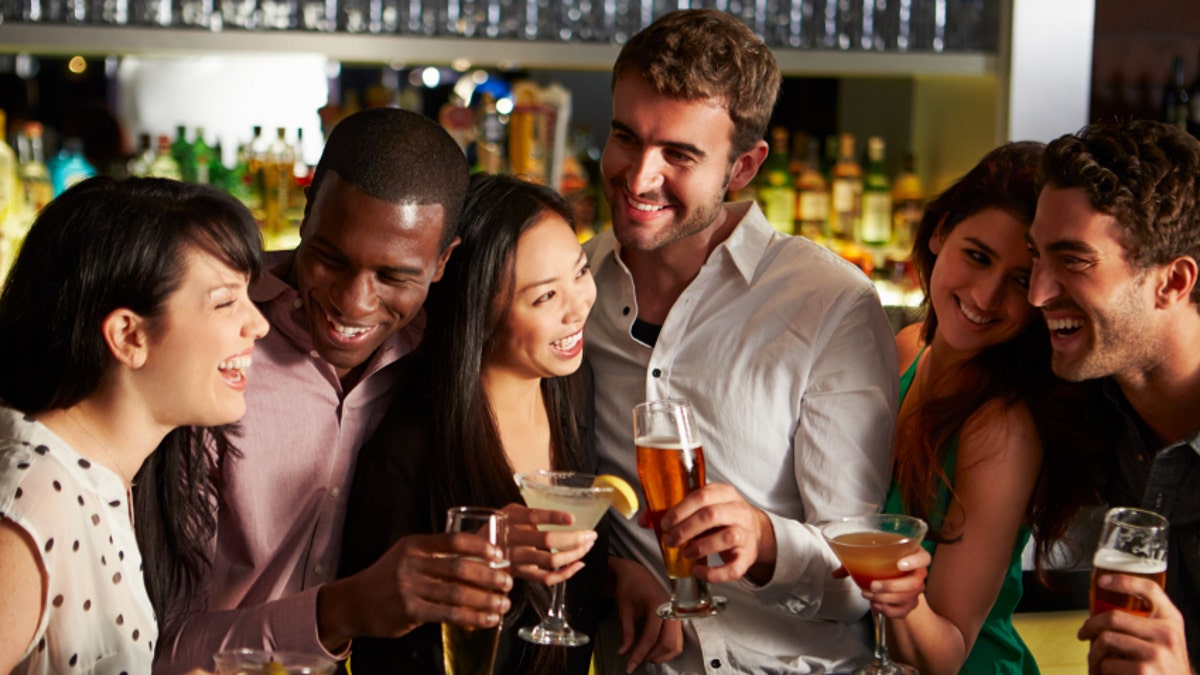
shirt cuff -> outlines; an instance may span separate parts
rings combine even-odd
[[[276,624],[275,644],[286,644],[309,645],[304,649],[310,653],[318,654],[337,661],[344,661],[350,654],[351,643],[347,642],[344,648],[333,654],[327,650],[320,640],[317,623],[317,606],[319,586],[279,600],[278,616],[289,616],[295,619]]]

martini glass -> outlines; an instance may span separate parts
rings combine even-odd
[[[612,487],[594,487],[595,475],[571,472],[540,471],[517,474],[516,479],[526,505],[531,508],[569,512],[575,519],[572,525],[538,525],[540,531],[578,531],[594,529],[612,502]],[[586,645],[590,637],[571,628],[565,616],[565,580],[552,586],[552,600],[546,617],[536,626],[522,628],[517,632],[520,637],[534,644],[572,646]]]
[[[902,515],[878,514],[847,518],[827,524],[821,529],[824,537],[857,585],[867,591],[873,581],[899,577],[906,573],[896,567],[899,560],[917,551],[927,531],[926,522],[913,517]],[[886,650],[886,619],[878,612],[872,611],[875,629],[874,659],[871,663],[855,671],[854,675],[917,675],[917,671],[909,666],[892,662]]]

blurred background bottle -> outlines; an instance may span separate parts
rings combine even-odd
[[[50,163],[48,168],[51,175],[52,186],[55,198],[76,183],[96,175],[96,170],[84,157],[82,140],[77,137],[69,137],[64,142],[61,150]]]
[[[890,181],[884,166],[886,148],[884,138],[873,136],[868,139],[868,162],[863,178],[861,216],[860,241],[869,247],[880,250],[890,242],[892,231],[892,199]],[[877,265],[882,261],[876,260]]]
[[[820,170],[820,141],[815,138],[807,138],[804,159],[795,175],[796,204],[795,217],[795,232],[822,244],[828,238],[829,194],[828,184]]]
[[[160,135],[157,139],[155,156],[149,165],[147,176],[177,180],[182,180],[182,170],[172,151],[172,145],[168,136]]]
[[[21,191],[20,200],[31,216],[36,214],[52,199],[53,191],[48,168],[45,161],[43,138],[43,125],[35,121],[28,121],[24,126],[23,131],[18,138],[17,158],[18,162],[17,176]]]
[[[838,152],[837,161],[832,169],[829,220],[830,233],[833,238],[845,241],[854,241],[861,215],[862,169],[855,157],[855,137],[849,133],[841,133],[838,139]]]
[[[769,154],[760,169],[756,178],[757,184],[757,199],[768,222],[778,231],[785,234],[794,234],[794,226],[796,197],[792,177],[789,170],[788,145],[789,133],[787,128],[777,125],[770,130],[771,139]]]
[[[903,256],[907,256],[911,251],[916,231],[923,214],[923,191],[919,176],[916,172],[914,155],[911,151],[904,154],[903,168],[894,181],[892,191],[893,213],[893,245]]]

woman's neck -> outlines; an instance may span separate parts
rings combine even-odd
[[[111,470],[121,477],[127,489],[132,486],[134,477],[148,456],[155,450],[169,430],[153,422],[146,413],[120,401],[115,397],[108,397],[98,392],[68,408],[50,410],[34,416],[82,456]]]
[[[504,370],[492,368],[485,365],[481,374],[481,386],[490,406],[508,461],[516,473],[552,469],[550,446],[551,442],[550,424],[541,387],[541,378],[523,378]]]

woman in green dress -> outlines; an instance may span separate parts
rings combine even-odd
[[[1001,145],[929,205],[916,234],[912,260],[925,293],[925,321],[903,329],[897,337],[901,371],[901,403],[896,433],[894,477],[885,512],[915,514],[931,524],[926,546],[932,557],[922,592],[918,586],[923,569],[896,580],[878,583],[866,594],[888,618],[889,647],[895,659],[915,666],[926,675],[942,673],[1038,673],[1036,664],[1011,623],[1012,614],[1022,592],[1022,553],[1033,529],[1038,542],[1039,566],[1089,495],[1068,489],[1056,476],[1064,467],[1057,453],[1079,446],[1067,436],[1075,427],[1063,418],[1073,409],[1078,388],[1054,378],[1049,363],[1050,349],[1044,321],[1026,299],[1032,261],[1025,239],[1037,202],[1036,172],[1043,145],[1027,142]]]

